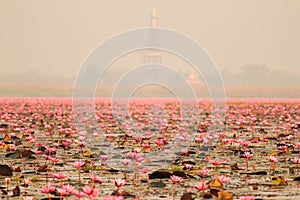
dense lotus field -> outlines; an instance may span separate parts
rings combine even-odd
[[[225,106],[224,115],[213,115],[210,101],[200,99],[197,106],[182,105],[172,99],[134,99],[125,109],[124,104],[112,104],[109,99],[97,99],[95,105],[95,123],[87,119],[85,114],[72,113],[72,100],[60,98],[1,98],[0,103],[0,152],[1,156],[0,175],[1,199],[109,199],[113,200],[130,199],[152,200],[157,199],[240,199],[244,200],[257,199],[300,199],[300,99],[229,99]],[[183,108],[186,116],[181,116]]]

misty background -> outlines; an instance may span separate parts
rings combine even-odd
[[[126,1],[80,1],[76,0],[56,1],[44,0],[46,1],[32,0],[24,1],[12,0],[8,1],[0,0],[0,96],[63,96],[70,97],[75,78],[81,64],[93,49],[111,36],[130,29],[141,27],[150,26],[152,8],[156,8],[159,26],[176,30],[194,39],[204,47],[218,68],[223,78],[228,97],[300,97],[300,62],[299,58],[300,46],[300,28],[299,24],[300,14],[300,2],[296,0],[285,1],[281,0],[247,0],[243,1],[235,0],[218,1],[214,0],[207,1],[193,0],[186,2],[176,2],[169,0],[161,1],[157,0],[149,1],[138,0]],[[104,82],[116,77],[130,66],[143,64],[141,59],[143,52],[137,52],[130,55],[124,56],[110,66],[110,70],[104,78]],[[163,53],[163,63],[178,68],[188,79],[192,72],[192,67],[175,56]],[[196,75],[200,80],[200,76]]]

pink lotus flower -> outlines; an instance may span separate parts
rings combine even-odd
[[[87,195],[87,194],[81,191],[75,190],[74,191],[73,189],[72,194],[79,198],[84,197],[88,196]]]
[[[209,162],[214,165],[218,165],[223,164],[226,162],[219,160],[210,160]]]
[[[61,196],[67,195],[68,193],[66,189],[64,188],[57,188],[56,190],[57,194],[59,194]]]
[[[218,181],[222,183],[226,183],[230,181],[230,177],[228,176],[221,175],[217,177]]]
[[[171,180],[175,183],[179,183],[183,181],[183,178],[175,175],[171,175],[173,176],[170,176]]]
[[[245,141],[240,141],[239,144],[245,147],[249,145],[249,143]]]
[[[63,179],[67,177],[67,175],[63,173],[55,173],[51,176],[55,176],[54,177],[59,179]]]
[[[209,162],[214,165],[214,172],[216,172],[216,165],[224,164],[226,162],[219,160],[210,160]]]
[[[44,129],[50,130],[51,129],[51,125],[48,124],[44,126],[46,128]]]
[[[59,147],[60,144],[58,142],[54,142],[53,145],[53,146],[58,147]]]
[[[182,149],[181,151],[183,155],[188,155],[189,151],[188,149]]]
[[[128,152],[127,155],[129,158],[134,159],[136,155],[136,153],[134,152]]]
[[[30,181],[30,180],[25,178],[23,181],[25,187],[27,187],[29,185]]]
[[[51,135],[51,133],[50,132],[46,132],[45,135],[46,137],[50,137]]]
[[[157,139],[154,141],[155,143],[159,148],[164,145],[164,143],[163,139]]]
[[[62,186],[62,178],[63,180],[66,176],[67,178],[67,175],[62,173],[53,173],[55,174],[51,174],[48,176],[58,178],[60,181],[60,186]]]
[[[82,166],[86,163],[80,160],[79,161],[75,161],[73,164],[74,167],[78,169],[82,167]]]
[[[140,153],[141,151],[141,149],[139,148],[135,148],[132,150],[136,153]]]
[[[249,152],[244,152],[243,157],[246,158],[252,158],[253,156],[254,155]]]
[[[8,177],[5,178],[6,188],[6,193],[8,193],[8,186],[11,181],[12,180]]]
[[[66,193],[70,194],[71,193],[75,190],[75,187],[69,184],[65,185],[63,185],[62,188],[66,189]]]
[[[254,157],[252,156],[254,155],[249,152],[244,152],[243,157],[245,158],[246,164],[246,168],[248,171],[248,159]]]
[[[67,141],[63,141],[62,144],[66,147],[67,147],[72,144],[72,141],[70,140],[65,140]]]
[[[42,156],[47,160],[51,160],[51,156],[45,155]]]
[[[194,140],[195,140],[195,143],[199,144],[200,143],[204,140],[202,136],[200,135],[198,136],[196,136]]]
[[[222,139],[221,143],[224,144],[232,144],[232,140],[230,139]]]
[[[223,139],[226,135],[226,133],[222,132],[218,134],[220,139],[221,137]]]
[[[99,189],[98,189],[93,186],[89,186],[87,185],[82,188],[84,193],[88,195],[86,196],[93,197],[97,197],[99,193]]]
[[[201,169],[197,172],[203,176],[205,176],[209,174],[209,170],[205,169]]]
[[[74,167],[77,168],[78,172],[78,182],[81,183],[80,172],[80,168],[85,165],[85,162],[82,162],[80,159],[79,161],[75,161],[73,164]]]
[[[39,150],[34,150],[32,151],[36,154],[41,154],[43,152]]]
[[[285,145],[281,145],[283,146],[278,146],[278,149],[284,151],[285,151],[289,148]]]
[[[176,186],[178,182],[179,183],[183,181],[183,178],[175,175],[174,175],[170,176],[170,177],[174,184],[173,195],[173,199],[175,199],[176,190]]]
[[[145,149],[147,149],[151,147],[149,144],[142,144],[142,147]]]
[[[253,143],[258,143],[260,141],[256,138],[255,138],[250,141]]]
[[[82,141],[80,141],[77,143],[79,147],[85,147],[86,145],[86,143]]]
[[[53,186],[48,186],[41,188],[41,192],[45,194],[49,194],[55,190],[55,187]]]
[[[208,186],[207,183],[206,185],[204,181],[200,182],[197,182],[194,186],[194,188],[200,191],[201,191],[205,190]]]
[[[119,188],[120,187],[124,186],[126,182],[126,181],[120,178],[117,178],[113,179],[113,182],[115,186]]]
[[[11,178],[7,177],[5,179],[5,183],[8,184],[11,182]]]
[[[100,158],[102,162],[106,162],[108,160],[109,156],[107,155],[100,155]]]
[[[294,138],[294,136],[293,135],[289,135],[285,137],[286,140],[290,140]]]
[[[53,148],[47,148],[45,151],[49,154],[51,154],[55,152],[55,149]]]
[[[122,159],[122,161],[121,161],[123,165],[127,166],[129,164],[131,160],[129,159]]]
[[[138,153],[136,153],[135,156],[135,160],[138,162],[142,162],[144,159],[142,155]]]
[[[90,175],[91,180],[95,183],[101,183],[101,178],[100,177],[93,174]]]
[[[52,157],[54,158],[50,157],[50,160],[54,162],[55,163],[59,162],[60,160],[57,158],[56,158]]]
[[[291,161],[295,164],[300,164],[300,158],[295,158],[291,159]]]
[[[140,172],[145,173],[145,174],[149,172],[151,170],[148,168],[147,168],[140,169]]]
[[[12,152],[15,148],[15,144],[9,144],[8,147],[9,145],[9,150]]]
[[[274,156],[268,156],[268,160],[271,162],[277,162],[277,158]]]
[[[254,200],[254,196],[241,196],[240,195],[239,200]]]
[[[186,163],[184,165],[186,169],[192,169],[193,167],[193,165]]]

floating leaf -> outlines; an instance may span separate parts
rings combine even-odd
[[[6,124],[2,124],[1,123],[0,128],[6,128],[10,125]]]
[[[87,150],[84,155],[86,157],[91,157],[92,156],[92,152],[89,150]]]
[[[7,144],[1,144],[0,147],[0,149],[8,149],[9,147],[9,145]]]
[[[3,176],[12,176],[13,174],[13,172],[11,168],[7,165],[0,165],[0,175]]]
[[[187,177],[186,173],[185,173],[181,171],[175,171],[171,174],[174,175],[185,178],[187,178]]]
[[[269,173],[266,171],[258,171],[256,172],[240,172],[240,174],[253,175],[266,175]]]
[[[12,171],[17,172],[21,172],[21,169],[19,165],[18,167],[17,167]]]
[[[5,157],[13,159],[17,159],[22,158],[20,156],[20,152],[18,149],[12,153],[9,153],[5,155]]]
[[[180,200],[194,200],[196,198],[196,194],[194,193],[188,192],[190,193],[186,193],[182,195]]]
[[[19,186],[16,186],[13,190],[13,196],[20,196],[20,190]]]
[[[216,178],[214,181],[209,181],[208,185],[210,186],[208,187],[214,187],[218,188],[222,186],[221,185],[220,181]]]
[[[232,200],[233,198],[233,196],[229,193],[227,191],[221,190],[223,191],[218,192],[218,199],[225,200]]]
[[[272,181],[272,185],[288,185],[287,181],[283,178],[280,176],[278,177],[273,179]]]
[[[157,179],[170,178],[170,177],[172,174],[170,172],[166,171],[156,171],[150,174],[149,175],[149,179]]]
[[[3,139],[5,141],[9,141],[9,136],[7,135],[5,135]]]
[[[293,179],[295,181],[299,181],[300,183],[300,176]]]
[[[7,195],[9,193],[5,190],[1,190],[3,194],[3,195]]]
[[[162,188],[166,187],[166,184],[160,181],[158,182],[151,182],[151,187]]]
[[[182,161],[182,164],[187,164],[196,165],[196,163],[192,161]]]
[[[221,191],[218,189],[217,189],[213,188],[215,189],[210,189],[210,193],[213,198],[217,198],[218,197],[218,193]]]
[[[274,152],[267,154],[267,156],[277,156],[278,154],[278,152]]]
[[[22,151],[20,155],[23,157],[21,158],[27,158],[31,157],[34,153],[33,151],[29,150],[26,150]]]
[[[231,194],[224,190],[217,189],[213,188],[215,189],[211,189],[210,192],[210,193],[212,196],[214,198],[222,200],[232,200],[233,198],[233,196]]]
[[[171,170],[172,172],[179,171],[183,172],[184,170],[183,171],[183,166],[173,166]]]
[[[111,169],[106,170],[111,173],[115,173],[119,172],[119,170],[111,168]]]
[[[126,191],[122,191],[121,194],[121,196],[128,197],[133,197],[134,195]]]
[[[47,165],[43,165],[41,166],[36,170],[39,172],[47,172],[48,170],[48,166]]]

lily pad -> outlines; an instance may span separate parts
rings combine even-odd
[[[161,179],[170,178],[170,177],[172,174],[170,172],[166,171],[156,171],[150,174],[149,175],[149,179]]]
[[[0,165],[0,175],[3,176],[12,176],[13,174],[13,172],[11,168],[7,165]]]
[[[166,184],[161,181],[157,182],[151,182],[150,186],[151,184],[151,187],[161,188],[165,188],[166,186]]]

